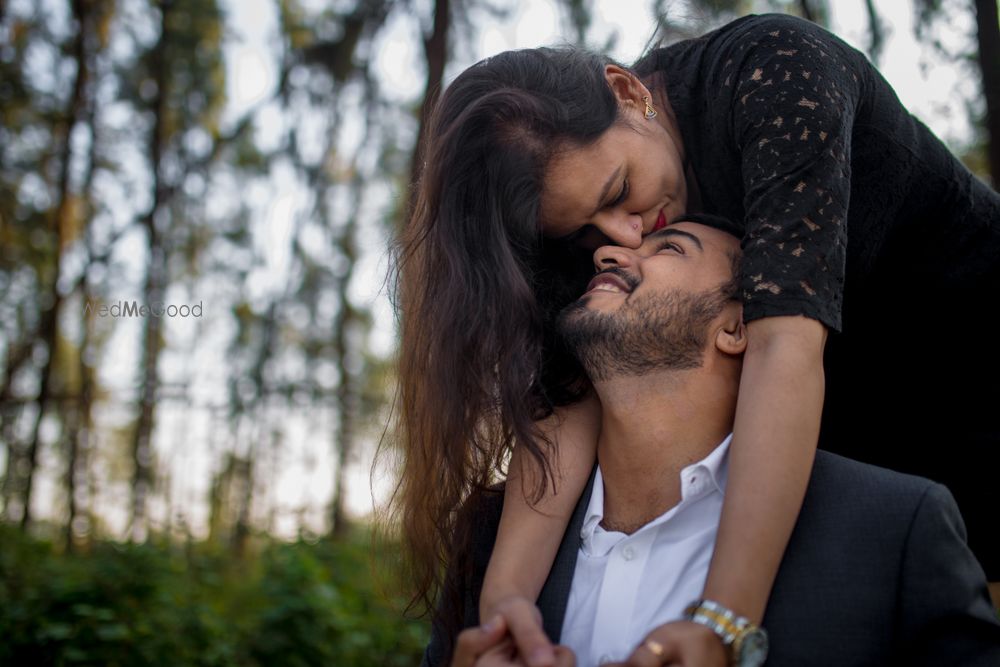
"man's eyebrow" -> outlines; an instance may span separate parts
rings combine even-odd
[[[623,169],[623,165],[620,165],[610,176],[604,185],[597,200],[597,205],[594,210],[594,216],[604,205],[604,203],[612,187],[617,180],[619,175]]]
[[[679,229],[673,229],[668,226],[668,227],[653,233],[646,237],[647,240],[652,239],[654,240],[666,236],[682,236],[693,242],[698,249],[703,252],[703,247],[701,241],[695,234]]]

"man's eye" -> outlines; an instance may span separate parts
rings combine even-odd
[[[628,197],[629,191],[629,183],[627,177],[623,182],[621,190],[616,198],[608,206],[616,206],[622,203]]]
[[[660,246],[656,252],[661,252],[665,250],[669,250],[683,254],[683,248],[678,244],[674,242],[668,241],[664,241]]]

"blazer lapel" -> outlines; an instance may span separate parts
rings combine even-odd
[[[596,471],[596,464],[575,508],[549,575],[538,598],[537,605],[542,614],[544,630],[553,642],[559,642],[577,557],[581,542],[580,532],[593,489]]]

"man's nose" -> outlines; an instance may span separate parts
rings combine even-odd
[[[622,212],[609,212],[594,222],[594,226],[613,243],[629,248],[638,248],[642,242],[642,218],[637,214],[629,214]]]
[[[594,265],[596,270],[599,271],[617,267],[628,267],[634,265],[637,255],[636,251],[625,247],[614,245],[606,245],[597,249],[594,254]]]

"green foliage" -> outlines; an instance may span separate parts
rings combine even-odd
[[[99,542],[86,554],[66,555],[47,542],[25,537],[8,526],[0,530],[0,665],[202,666],[289,667],[324,665],[371,667],[417,665],[428,637],[425,623],[403,619],[401,599],[387,600],[377,593],[372,574],[372,555],[367,541],[305,543],[265,542],[256,554],[240,560],[206,544],[161,544],[131,545]]]

